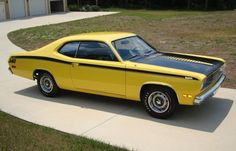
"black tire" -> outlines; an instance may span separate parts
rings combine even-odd
[[[150,87],[143,91],[142,97],[141,95],[142,102],[147,112],[152,116],[156,118],[163,119],[165,119],[171,116],[175,111],[178,104],[177,98],[175,94],[171,89],[164,87]]]
[[[51,74],[50,74],[46,72],[43,72],[39,73],[39,74],[37,78],[37,84],[40,91],[44,96],[50,97],[54,97],[59,93],[59,89],[60,90]]]

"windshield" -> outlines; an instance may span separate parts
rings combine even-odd
[[[122,39],[117,40],[112,42],[113,45],[118,52],[122,59],[125,60],[129,60],[141,57],[143,56],[152,54],[157,52],[156,50],[139,37],[137,36],[132,36],[134,37],[130,37]]]

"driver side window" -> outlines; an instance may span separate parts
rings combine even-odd
[[[102,42],[92,41],[81,41],[80,44],[79,49],[76,56],[77,58],[88,59],[96,60],[113,61],[118,61],[118,60],[114,54],[113,52],[108,45]]]

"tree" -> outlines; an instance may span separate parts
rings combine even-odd
[[[80,0],[77,0],[77,5],[80,6]]]
[[[205,8],[203,9],[207,10],[208,8],[208,0],[205,0]]]
[[[191,7],[191,0],[188,0],[187,5],[188,5],[187,8],[190,9]]]

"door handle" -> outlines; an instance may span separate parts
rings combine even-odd
[[[72,67],[78,67],[79,65],[79,63],[72,63]]]

